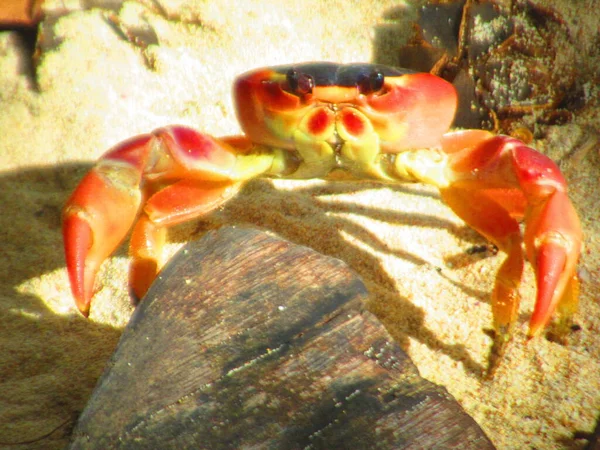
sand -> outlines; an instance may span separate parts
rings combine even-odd
[[[120,140],[171,123],[190,125],[216,136],[238,133],[229,89],[236,74],[255,67],[312,60],[391,62],[416,10],[397,1],[278,1],[162,2],[168,15],[158,13],[155,3],[126,3],[118,10],[108,1],[89,3],[86,9],[76,2],[46,2],[45,8],[57,17],[45,23],[37,75],[33,78],[27,48],[15,32],[0,31],[0,253],[4,262],[0,267],[0,443],[32,440],[67,422],[47,439],[18,448],[57,449],[65,446],[74,418],[83,407],[133,310],[126,285],[127,261],[125,246],[102,266],[90,319],[86,320],[75,309],[67,282],[60,230],[60,208],[83,174],[104,151]],[[573,433],[591,431],[600,412],[600,281],[598,208],[600,158],[597,145],[582,160],[568,156],[600,128],[597,86],[588,80],[591,101],[566,126],[549,126],[533,146],[563,162],[586,237],[580,267],[582,281],[581,306],[575,322],[580,326],[566,347],[539,337],[526,344],[526,322],[531,312],[534,289],[533,273],[528,269],[521,291],[524,299],[516,335],[493,381],[481,378],[492,339],[483,331],[492,327],[489,295],[502,255],[468,254],[467,250],[486,241],[467,227],[442,204],[434,188],[418,185],[386,186],[376,183],[268,180],[251,181],[233,201],[209,217],[178,227],[170,233],[169,255],[187,240],[199,238],[205,230],[225,223],[254,226],[346,261],[364,280],[372,295],[369,306],[410,354],[424,377],[445,387],[477,421],[499,449],[582,449],[586,441],[573,439]],[[598,58],[598,19],[574,9],[565,1],[556,3],[571,28],[574,50]],[[127,29],[146,29],[147,49],[128,43],[106,17],[114,13]]]

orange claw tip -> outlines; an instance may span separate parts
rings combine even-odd
[[[536,302],[534,310],[530,320],[528,338],[532,338],[540,334],[550,320],[560,299],[562,298],[566,285],[565,281],[571,276],[564,273],[567,259],[567,251],[562,244],[554,240],[548,240],[538,247],[536,262],[536,277],[538,281],[538,290]]]
[[[63,222],[63,237],[66,263],[72,292],[77,306],[79,310],[85,317],[89,316],[90,306],[96,270],[86,270],[86,258],[93,242],[92,231],[87,221],[83,219],[75,212],[70,212],[66,211]]]

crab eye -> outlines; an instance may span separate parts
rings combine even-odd
[[[294,94],[300,96],[311,94],[315,85],[314,78],[310,75],[303,73],[299,72],[295,69],[291,69],[287,72],[286,76],[289,92]]]
[[[361,94],[366,95],[379,92],[383,88],[385,79],[383,73],[378,70],[374,70],[369,74],[360,76],[357,82],[357,86]]]

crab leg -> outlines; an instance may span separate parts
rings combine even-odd
[[[576,310],[578,284],[576,266],[580,251],[582,235],[578,217],[567,195],[566,183],[557,166],[548,158],[510,137],[468,131],[447,134],[442,143],[444,149],[449,155],[448,167],[451,184],[441,190],[443,197],[454,211],[470,225],[486,236],[508,255],[498,274],[493,300],[495,327],[501,336],[509,337],[518,305],[518,288],[522,271],[521,243],[517,221],[520,217],[525,219],[525,232],[524,239],[527,256],[535,271],[538,289],[534,311],[530,321],[529,337],[535,336],[544,329],[559,305],[562,313]],[[567,322],[571,317],[562,317]]]
[[[437,185],[445,202],[469,225],[485,236],[508,255],[498,272],[492,297],[494,323],[499,345],[509,340],[517,316],[519,301],[518,289],[523,271],[522,241],[524,240],[527,257],[534,268],[537,281],[537,297],[529,328],[529,337],[535,336],[543,330],[556,310],[562,314],[563,333],[577,306],[578,281],[576,274],[576,266],[580,251],[582,236],[579,219],[567,195],[566,183],[557,166],[548,158],[515,139],[478,130],[465,130],[446,134],[441,141],[442,152],[433,159],[429,153],[418,150],[398,155],[397,169],[402,176]],[[519,228],[520,219],[525,220],[525,234],[522,240]]]
[[[241,182],[269,169],[273,160],[273,155],[247,153],[234,146],[247,144],[237,139],[218,140],[181,126],[174,126],[156,130],[151,134],[139,136],[119,144],[105,154],[98,164],[86,175],[67,202],[63,211],[63,230],[66,262],[72,290],[78,309],[87,317],[94,290],[94,282],[100,265],[124,239],[138,216],[139,220],[134,228],[130,245],[131,264],[130,279],[133,291],[139,299],[143,296],[162,265],[161,258],[167,227],[208,213],[235,195]]]
[[[166,228],[208,213],[227,201],[237,193],[240,183],[228,181],[222,182],[188,179],[183,179],[161,190],[150,197],[146,203],[140,216],[133,229],[130,243],[129,254],[132,258],[129,275],[129,284],[135,297],[139,300],[143,297],[163,265],[162,256],[162,251],[166,238]]]

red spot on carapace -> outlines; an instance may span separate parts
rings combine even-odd
[[[343,111],[343,115],[342,118],[344,127],[348,132],[350,134],[356,136],[361,135],[364,131],[365,125],[362,118],[353,110],[348,109]]]
[[[330,122],[330,116],[325,109],[320,109],[313,113],[312,113],[307,125],[309,130],[311,134],[316,135],[323,133],[326,129]]]

